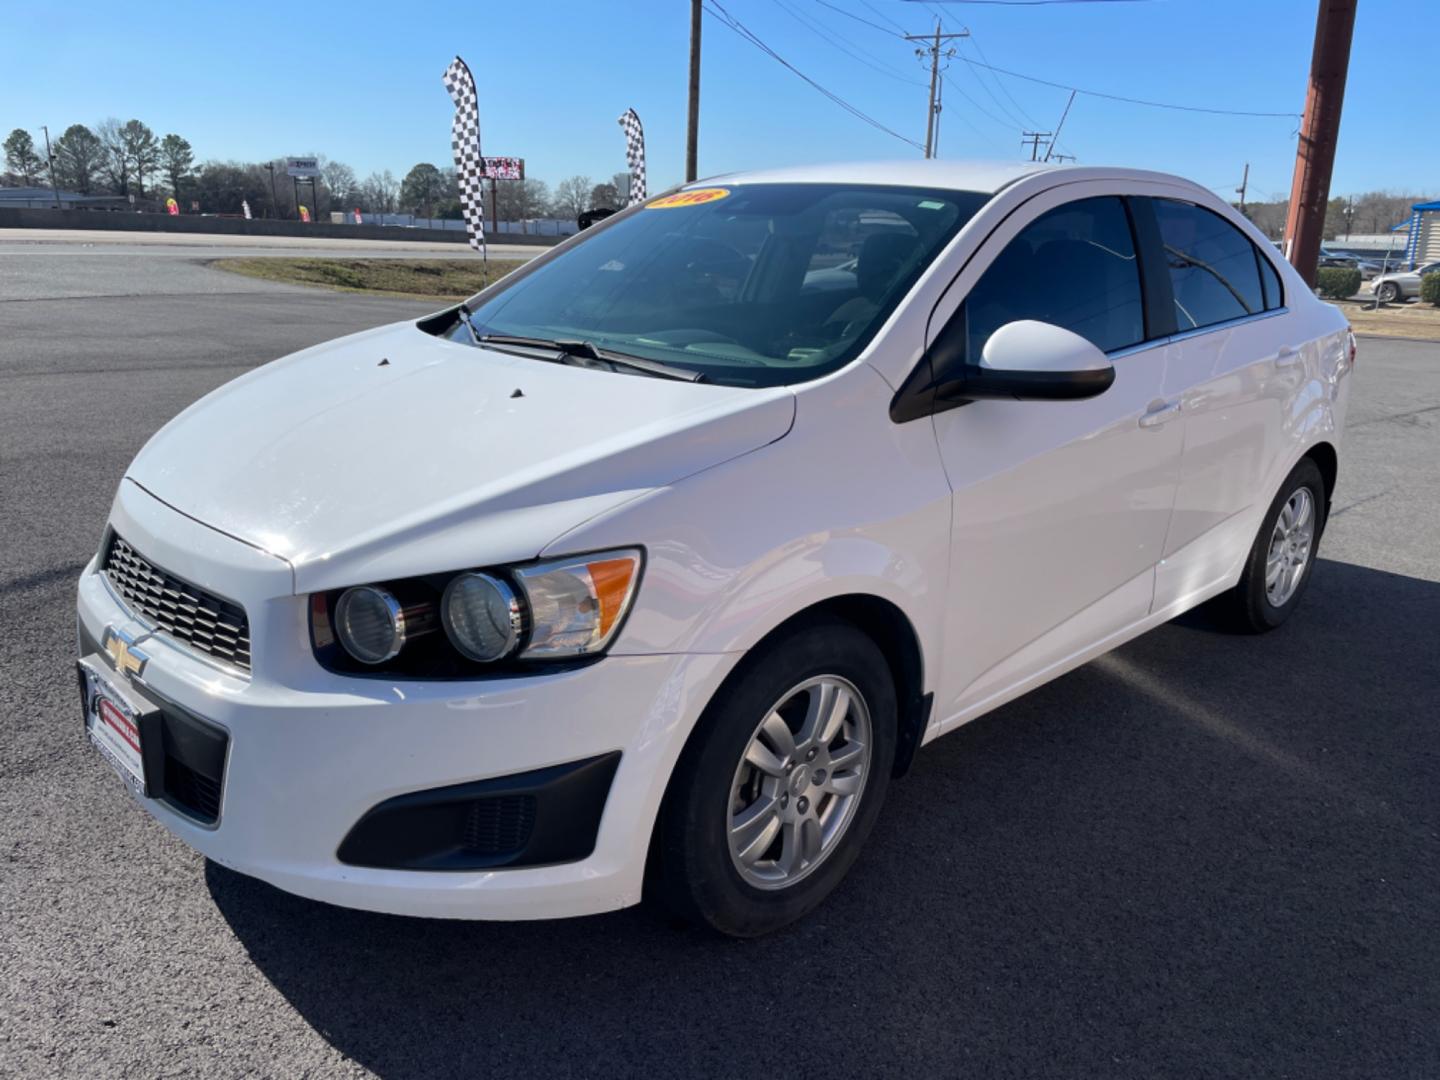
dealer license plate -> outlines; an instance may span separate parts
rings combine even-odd
[[[135,794],[142,797],[148,794],[144,769],[143,731],[148,725],[145,719],[158,713],[158,708],[133,689],[124,687],[100,654],[93,654],[77,661],[86,733],[91,743],[112,766]]]

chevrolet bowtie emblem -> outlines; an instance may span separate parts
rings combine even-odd
[[[111,657],[117,670],[137,679],[142,673],[148,661],[148,656],[133,646],[133,638],[111,627],[106,626],[100,647]]]

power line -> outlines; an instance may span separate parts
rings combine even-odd
[[[967,65],[976,66],[1032,82],[1093,97],[1151,107],[1190,112],[1247,117],[1294,119],[1301,114],[1290,112],[1267,112],[1224,109],[1183,105],[1129,97],[1085,89],[1021,73],[960,56]]]
[[[707,12],[783,66],[823,95],[863,122],[917,149],[924,150],[924,145],[903,135],[869,115],[806,75],[786,60],[726,10],[719,0],[705,0]]]
[[[896,72],[894,68],[887,68],[871,60],[862,53],[853,50],[863,48],[850,42],[854,49],[846,45],[847,39],[817,22],[811,20],[794,9],[784,0],[773,0],[780,8],[833,47],[843,52],[849,57],[886,76],[911,85],[924,85],[918,81]]]
[[[938,0],[943,3],[961,3],[980,4],[996,6],[1029,6],[1064,5],[1094,3],[1130,3],[1151,2],[1151,0]],[[919,0],[907,0],[907,2],[919,2]]]
[[[1038,124],[1019,103],[1000,79],[991,71],[990,77],[1010,101],[1014,104],[1020,115],[1031,127],[1038,127]],[[988,57],[985,53],[978,40],[974,38],[973,33],[970,42],[979,55],[981,60],[987,64],[989,63]]]
[[[943,73],[943,77],[957,93],[963,97],[982,115],[1000,127],[1004,128],[1007,132],[1012,130],[1013,125],[1008,122],[997,117],[983,106],[960,86],[958,82],[947,73]]]
[[[826,0],[816,0],[816,2],[865,25],[896,37],[903,37],[903,26],[899,33],[882,26]]]
[[[863,6],[888,22],[903,34],[905,30],[904,26],[892,18],[880,9],[876,7],[867,0],[858,0]]]

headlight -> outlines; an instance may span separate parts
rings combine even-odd
[[[397,656],[407,641],[403,608],[393,595],[385,589],[370,586],[347,589],[339,598],[335,606],[336,635],[347,653],[366,664],[378,664]]]
[[[316,594],[311,599],[312,642],[317,659],[326,668],[339,671],[374,670],[426,678],[461,678],[503,661],[551,661],[599,654],[614,640],[637,592],[643,556],[637,547],[513,566],[437,574]],[[417,641],[439,627],[446,632]]]
[[[640,569],[640,551],[622,550],[519,568],[515,573],[528,601],[531,625],[529,636],[521,656],[537,658],[587,654],[603,650],[615,633],[632,600]]]
[[[451,642],[459,652],[477,662],[492,662],[510,655],[515,651],[524,628],[524,612],[513,589],[503,581],[485,573],[462,573],[453,578],[444,591],[441,607],[443,625]]]

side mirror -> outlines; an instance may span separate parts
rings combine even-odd
[[[942,376],[935,393],[945,402],[991,398],[1026,400],[1073,400],[1093,397],[1108,389],[1116,377],[1110,360],[1092,342],[1060,326],[1032,320],[1016,320],[997,329],[986,342],[978,364],[943,365],[936,356],[936,370],[957,372],[953,377]]]

